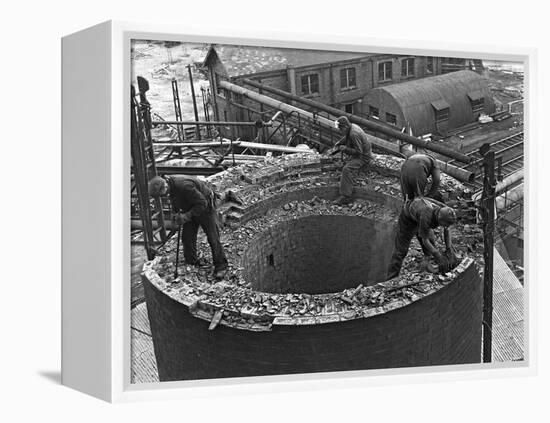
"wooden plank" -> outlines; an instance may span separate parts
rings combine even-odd
[[[295,153],[313,153],[314,151],[312,150],[293,147],[289,147],[281,145],[269,144],[258,143],[243,141],[237,141],[239,146],[242,147],[263,150],[276,151],[280,152]]]
[[[518,279],[508,266],[496,249],[494,249],[493,264],[494,264],[493,283],[493,318],[492,339],[493,343],[492,354],[492,362],[504,362],[524,360],[524,314],[523,287]]]
[[[133,309],[131,315],[132,324],[131,337],[131,353],[132,357],[131,370],[131,383],[148,383],[159,382],[155,356],[154,351],[152,338],[150,335],[150,330],[148,321],[146,304],[142,303]]]
[[[222,141],[210,141],[202,142],[204,141],[196,142],[154,142],[153,145],[156,146],[181,147],[212,147],[229,146],[231,145],[238,146],[241,141],[235,141],[232,143],[228,140],[224,140]]]

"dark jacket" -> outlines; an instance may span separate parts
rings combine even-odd
[[[427,197],[416,197],[411,201],[406,201],[404,208],[405,215],[418,224],[418,236],[424,239],[429,238],[431,229],[434,229],[440,226],[437,218],[439,210],[445,205]]]
[[[209,184],[191,176],[179,175],[173,175],[165,178],[166,179],[170,189],[169,195],[171,200],[172,208],[174,212],[189,212],[192,217],[197,217],[215,208],[215,193]]]
[[[430,155],[417,153],[409,157],[402,165],[400,173],[400,178],[402,190],[404,197],[410,199],[419,196],[425,195],[425,189],[428,183],[428,178],[434,175],[434,173],[438,167],[436,159]],[[436,191],[439,186],[432,185],[432,190]]]
[[[344,143],[345,146],[344,153],[353,157],[358,158],[368,163],[372,158],[372,147],[370,142],[366,134],[359,126],[355,124],[351,124],[350,130],[346,136]]]

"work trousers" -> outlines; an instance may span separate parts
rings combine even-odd
[[[426,188],[428,184],[428,179],[425,174],[418,172],[415,175],[411,170],[407,170],[407,174],[402,174],[400,180],[402,193],[405,200],[411,200],[418,195],[424,195],[430,198],[432,198],[438,201],[443,202],[443,197],[439,191],[425,193]]]
[[[192,220],[186,223],[182,227],[182,240],[186,262],[190,264],[194,264],[198,261],[196,244],[199,225],[205,233],[212,252],[213,262],[215,271],[227,269],[228,263],[220,241],[220,236],[218,224],[217,212],[214,208],[197,217],[193,217]]]
[[[413,219],[409,217],[404,208],[399,215],[397,231],[395,239],[394,247],[388,271],[388,280],[399,275],[403,262],[408,252],[412,238],[417,233],[418,227],[417,223]],[[419,242],[425,256],[430,255],[421,238],[417,236]]]
[[[366,171],[367,167],[370,162],[362,160],[357,158],[353,158],[346,163],[343,168],[340,180],[340,184],[339,191],[340,195],[348,197],[352,196],[355,179],[360,171]]]
[[[420,174],[410,174],[412,170],[408,170],[407,174],[402,173],[400,179],[402,192],[405,199],[412,199],[418,195],[425,195],[425,190],[428,183],[427,177],[423,174],[419,172],[416,172]]]

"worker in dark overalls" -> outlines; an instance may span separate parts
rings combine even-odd
[[[444,228],[444,239],[446,251],[452,251],[452,246],[449,226],[456,222],[456,215],[453,209],[436,200],[430,198],[417,196],[412,200],[406,200],[399,217],[397,231],[394,248],[388,271],[387,278],[390,279],[397,276],[401,270],[402,264],[408,252],[412,237],[417,233],[426,258],[430,256],[434,257],[438,264],[440,273],[445,273],[451,270],[451,263],[447,255],[443,254],[437,249],[433,229],[440,226]]]
[[[433,156],[422,153],[416,153],[407,158],[401,167],[400,174],[400,179],[401,189],[404,201],[411,201],[417,197],[426,196],[443,202],[443,198],[439,191],[440,181],[440,171],[436,160]],[[428,260],[430,253],[423,243],[422,238],[417,236],[418,241],[423,251],[425,258],[422,265],[434,271]],[[429,178],[431,178],[431,185],[429,191],[426,192]],[[434,238],[432,233],[431,238]]]
[[[443,198],[439,191],[440,179],[440,171],[435,158],[431,155],[420,153],[416,153],[407,158],[401,167],[400,174],[400,179],[401,189],[404,201],[411,201],[417,197],[426,196],[437,200],[443,202]],[[425,258],[429,257],[429,253],[423,243],[421,238],[417,236],[418,241],[423,251]],[[431,178],[431,185],[429,191],[426,192],[429,178]],[[422,264],[429,267],[427,258]]]
[[[344,137],[334,147],[343,153],[349,158],[344,165],[340,179],[339,196],[335,201],[335,204],[342,205],[353,203],[353,189],[355,178],[360,171],[365,171],[373,159],[372,152],[372,147],[365,132],[357,125],[351,123],[346,117],[342,116],[336,120],[336,125]]]
[[[149,183],[149,192],[150,196],[166,195],[170,196],[173,212],[173,216],[175,223],[182,226],[182,239],[185,259],[188,264],[195,265],[205,265],[198,257],[196,245],[198,230],[200,226],[205,233],[212,252],[215,279],[223,279],[227,271],[228,263],[220,241],[220,236],[218,222],[218,214],[216,204],[216,194],[209,184],[194,177],[181,175],[173,175],[164,177],[156,176]]]
[[[435,158],[429,154],[416,153],[406,159],[401,168],[400,178],[402,193],[404,200],[411,200],[418,196],[426,196],[442,202],[443,199],[439,191],[440,181],[440,171]],[[426,194],[426,187],[431,176],[431,187]]]

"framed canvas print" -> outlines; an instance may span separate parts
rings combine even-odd
[[[534,52],[471,50],[352,40],[347,44],[320,40],[246,36],[229,38],[224,34],[109,22],[63,38],[63,383],[107,400],[139,399],[200,391],[297,388],[312,381],[347,386],[386,378],[452,374],[525,373],[533,367],[530,333],[529,220],[529,99]]]

